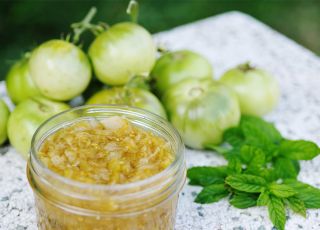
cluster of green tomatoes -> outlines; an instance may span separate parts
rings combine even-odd
[[[192,148],[202,149],[207,144],[217,144],[221,142],[223,131],[230,127],[239,125],[240,114],[263,115],[272,110],[278,101],[279,92],[277,83],[273,77],[263,70],[254,68],[247,64],[238,66],[228,71],[218,80],[214,80],[212,66],[206,58],[197,53],[187,50],[169,51],[158,53],[157,48],[150,34],[146,29],[134,22],[122,22],[107,28],[90,24],[87,16],[81,25],[75,24],[75,34],[87,27],[94,31],[96,36],[86,52],[70,40],[53,40],[47,41],[37,47],[30,53],[12,66],[7,75],[6,80],[7,92],[15,106],[14,110],[10,113],[5,103],[0,100],[0,144],[4,143],[8,135],[10,142],[23,156],[27,157],[32,136],[41,123],[52,116],[69,108],[69,101],[82,95],[90,86],[90,82],[97,79],[106,86],[92,95],[85,103],[90,104],[124,104],[141,108],[152,112],[170,121],[179,131],[186,145]],[[143,79],[144,87],[134,83],[137,78]]]

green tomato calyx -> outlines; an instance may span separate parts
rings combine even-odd
[[[252,71],[250,70],[255,70],[256,68],[251,65],[250,62],[245,62],[245,63],[238,65],[237,68],[243,72]]]

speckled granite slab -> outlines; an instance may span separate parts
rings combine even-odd
[[[313,140],[320,144],[320,59],[309,51],[250,17],[236,12],[231,12],[180,27],[156,35],[156,40],[172,49],[178,49],[185,48],[197,51],[208,57],[215,69],[215,77],[218,78],[225,70],[242,62],[249,61],[268,70],[276,76],[280,84],[282,93],[280,105],[273,113],[267,116],[268,120],[274,121],[283,134],[290,138],[301,138]],[[231,207],[226,200],[211,205],[200,205],[192,202],[199,188],[186,185],[181,194],[177,217],[176,230],[271,230],[273,227],[267,216],[267,210],[261,207],[242,210]],[[26,162],[11,148],[2,148],[0,159],[0,229],[6,230],[19,229],[36,229],[32,194],[26,180],[25,172]],[[288,212],[286,229],[291,230],[299,229],[314,230],[320,229],[320,210],[308,210],[306,219]],[[205,152],[186,150],[188,166],[201,165],[217,165],[226,163],[223,159],[211,152]],[[315,186],[320,187],[320,156],[310,162],[302,162],[302,168],[300,179]],[[3,84],[0,88],[1,94],[5,94]]]

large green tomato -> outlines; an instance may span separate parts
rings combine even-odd
[[[170,52],[165,54],[158,59],[151,73],[152,78],[155,82],[155,86],[156,90],[159,95],[163,95],[165,91],[177,83],[183,80],[191,78],[200,80],[203,79],[213,79],[213,74],[212,67],[208,60],[199,54],[188,50],[179,50],[181,51]]]
[[[206,144],[219,144],[222,140],[223,132],[229,128],[238,125],[240,118],[240,110],[236,95],[228,88],[221,84],[208,80],[186,79],[169,89],[163,97],[163,101],[168,113],[169,118],[172,123],[179,131],[182,136],[184,141],[187,146],[198,149],[203,149]]]
[[[105,89],[93,95],[87,102],[87,104],[123,104],[136,107],[147,110],[165,118],[167,118],[166,113],[161,103],[156,96],[149,92],[149,91],[137,88],[132,88],[116,87],[109,89]]]
[[[95,73],[98,79],[104,83],[115,86],[123,85],[136,75],[148,75],[154,65],[156,56],[156,48],[151,35],[142,27],[136,24],[128,22],[120,23],[113,26],[98,36],[92,43],[89,49],[89,55],[92,61]]]
[[[51,40],[42,44],[33,51],[30,58],[30,72],[33,80],[40,91],[45,97],[55,100],[64,101],[69,100],[81,94],[85,90],[89,83],[91,78],[91,67],[88,59],[84,52],[80,48],[69,42],[61,40]]]
[[[221,78],[220,81],[231,88],[236,92],[239,101],[242,114],[261,116],[271,111],[276,105],[278,101],[279,95],[279,87],[277,81],[270,74],[265,71],[261,69],[257,69],[252,67],[247,64],[243,64],[226,72]]]
[[[0,99],[0,145],[2,145],[7,139],[7,124],[10,112],[8,108],[8,107],[4,101]]]
[[[10,115],[8,123],[8,134],[9,140],[12,146],[27,159],[30,147],[32,137],[38,127],[46,120],[52,116],[69,108],[67,104],[59,102],[55,102],[41,97],[37,97],[28,99],[17,105],[17,106]]]
[[[26,99],[35,96],[39,96],[40,92],[33,81],[29,70],[29,59],[27,58],[23,58],[23,59],[14,64],[10,69],[6,77],[6,83],[7,91],[12,101],[16,104],[17,104]]]

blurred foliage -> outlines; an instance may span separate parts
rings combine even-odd
[[[140,0],[140,11],[139,22],[153,33],[204,18],[228,11],[237,10],[247,13],[267,24],[320,55],[320,0]],[[70,32],[70,24],[81,20],[92,6],[98,7],[98,12],[94,20],[95,22],[102,21],[110,24],[129,19],[125,12],[129,0],[54,0],[0,0],[0,42],[1,46],[0,53],[0,80],[4,78],[7,71],[11,64],[21,56],[26,51],[30,50],[43,41],[64,36]],[[85,47],[93,37],[88,32],[83,38]]]

